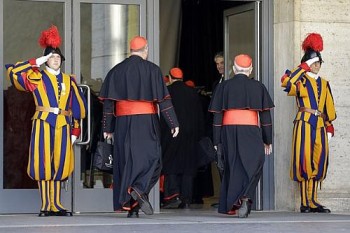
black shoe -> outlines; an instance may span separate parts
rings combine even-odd
[[[165,203],[164,201],[162,208],[165,209],[175,209],[179,208],[180,203],[181,205],[181,200],[177,197],[173,198],[170,198],[172,199],[166,201]]]
[[[38,215],[38,217],[46,217],[50,216],[50,211],[40,211]]]
[[[181,202],[178,206],[179,209],[190,209],[190,204],[189,204],[185,202]]]
[[[310,211],[313,213],[331,213],[330,209],[329,209],[324,206],[319,206],[315,208],[310,208]]]
[[[217,208],[219,207],[219,203],[214,203],[210,205],[212,206],[210,207]]]
[[[131,211],[128,211],[127,218],[139,218],[139,213],[137,209],[137,211],[133,210],[129,210]]]
[[[60,210],[58,211],[50,211],[50,216],[73,216],[72,212],[70,212],[66,210]]]
[[[241,218],[247,218],[249,213],[249,200],[242,200],[242,202],[241,206],[238,211],[238,217]]]
[[[301,206],[300,208],[300,212],[303,213],[310,213],[311,212],[311,208],[307,206]]]
[[[145,194],[139,195],[134,189],[130,194],[134,200],[138,202],[142,211],[147,215],[152,215],[153,213],[153,209],[149,201],[147,196]]]

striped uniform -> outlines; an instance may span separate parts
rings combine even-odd
[[[71,141],[72,130],[79,129],[79,120],[85,117],[86,102],[73,77],[61,72],[56,76],[45,70],[41,71],[31,65],[29,60],[24,62],[19,62],[14,65],[6,65],[8,76],[12,84],[20,91],[28,91],[32,92],[36,106],[42,106],[45,108],[58,108],[72,113],[68,115],[57,113],[37,110],[32,118],[33,121],[32,126],[31,139],[29,151],[29,158],[27,170],[28,175],[34,180],[39,181],[39,187],[41,190],[43,198],[50,195],[50,191],[57,189],[60,191],[60,181],[66,180],[73,171],[74,167],[74,152]],[[47,207],[42,207],[43,210],[49,208],[49,203],[46,203]],[[52,184],[46,183],[41,181],[53,181]]]
[[[295,96],[298,108],[304,108],[316,110],[323,113],[324,117],[318,116],[309,112],[301,111],[297,112],[294,122],[290,175],[291,179],[300,183],[302,201],[302,205],[314,208],[318,206],[317,197],[317,189],[318,183],[325,179],[328,166],[329,149],[327,133],[327,127],[332,127],[332,121],[336,119],[336,115],[333,98],[329,82],[322,78],[315,79],[308,76],[304,69],[299,67],[290,72],[288,69],[282,79],[282,86],[289,96]]]

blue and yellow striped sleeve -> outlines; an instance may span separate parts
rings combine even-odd
[[[72,115],[74,119],[81,119],[85,118],[86,114],[87,106],[86,100],[83,94],[75,81],[76,80],[72,77],[71,76],[72,100],[71,105]]]
[[[299,67],[297,67],[292,71],[286,70],[285,75],[282,77],[281,82],[282,82],[281,86],[286,88],[283,90],[288,93],[288,96],[297,96],[301,93],[300,90],[300,89],[302,86],[300,82],[301,82],[301,78],[305,72],[305,70]]]
[[[25,62],[19,62],[14,65],[12,64],[5,65],[5,66],[7,70],[7,76],[12,85],[17,89],[21,91],[32,91],[36,89],[36,87],[41,80],[42,75],[41,74],[37,68],[33,68],[32,64],[28,61],[23,61]]]

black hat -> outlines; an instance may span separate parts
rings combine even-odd
[[[321,58],[321,53],[317,51],[315,51],[311,49],[310,49],[306,51],[305,52],[305,53],[301,60],[301,63],[306,62],[306,61],[315,57],[319,57],[320,64],[321,63],[323,63],[322,56]]]
[[[54,48],[50,46],[45,48],[44,53],[43,55],[45,56],[51,53],[55,53],[60,55],[61,56],[61,60],[62,62],[65,61],[65,58],[61,51],[58,47],[56,48]]]

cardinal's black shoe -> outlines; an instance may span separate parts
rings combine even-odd
[[[50,216],[73,216],[72,212],[70,212],[66,210],[60,210],[58,211],[50,211]]]
[[[148,199],[147,195],[143,194],[142,195],[138,194],[134,189],[130,194],[134,200],[136,200],[139,204],[142,211],[147,215],[152,215],[153,213],[153,209]]]
[[[329,209],[324,206],[319,206],[315,208],[310,208],[310,211],[314,213],[329,213],[331,212],[330,209]]]
[[[311,211],[310,207],[306,206],[301,206],[300,208],[300,212],[303,213],[310,213]]]
[[[137,211],[133,210],[129,210],[131,211],[128,211],[127,218],[139,218],[139,213],[137,209]]]
[[[181,202],[178,206],[179,209],[190,209],[190,204],[189,204],[185,202]]]
[[[179,208],[180,203],[181,205],[181,200],[177,197],[173,197],[175,198],[171,198],[170,200],[165,201],[162,207],[164,209],[175,209]]]
[[[40,211],[38,215],[38,217],[46,217],[50,216],[50,211]]]

